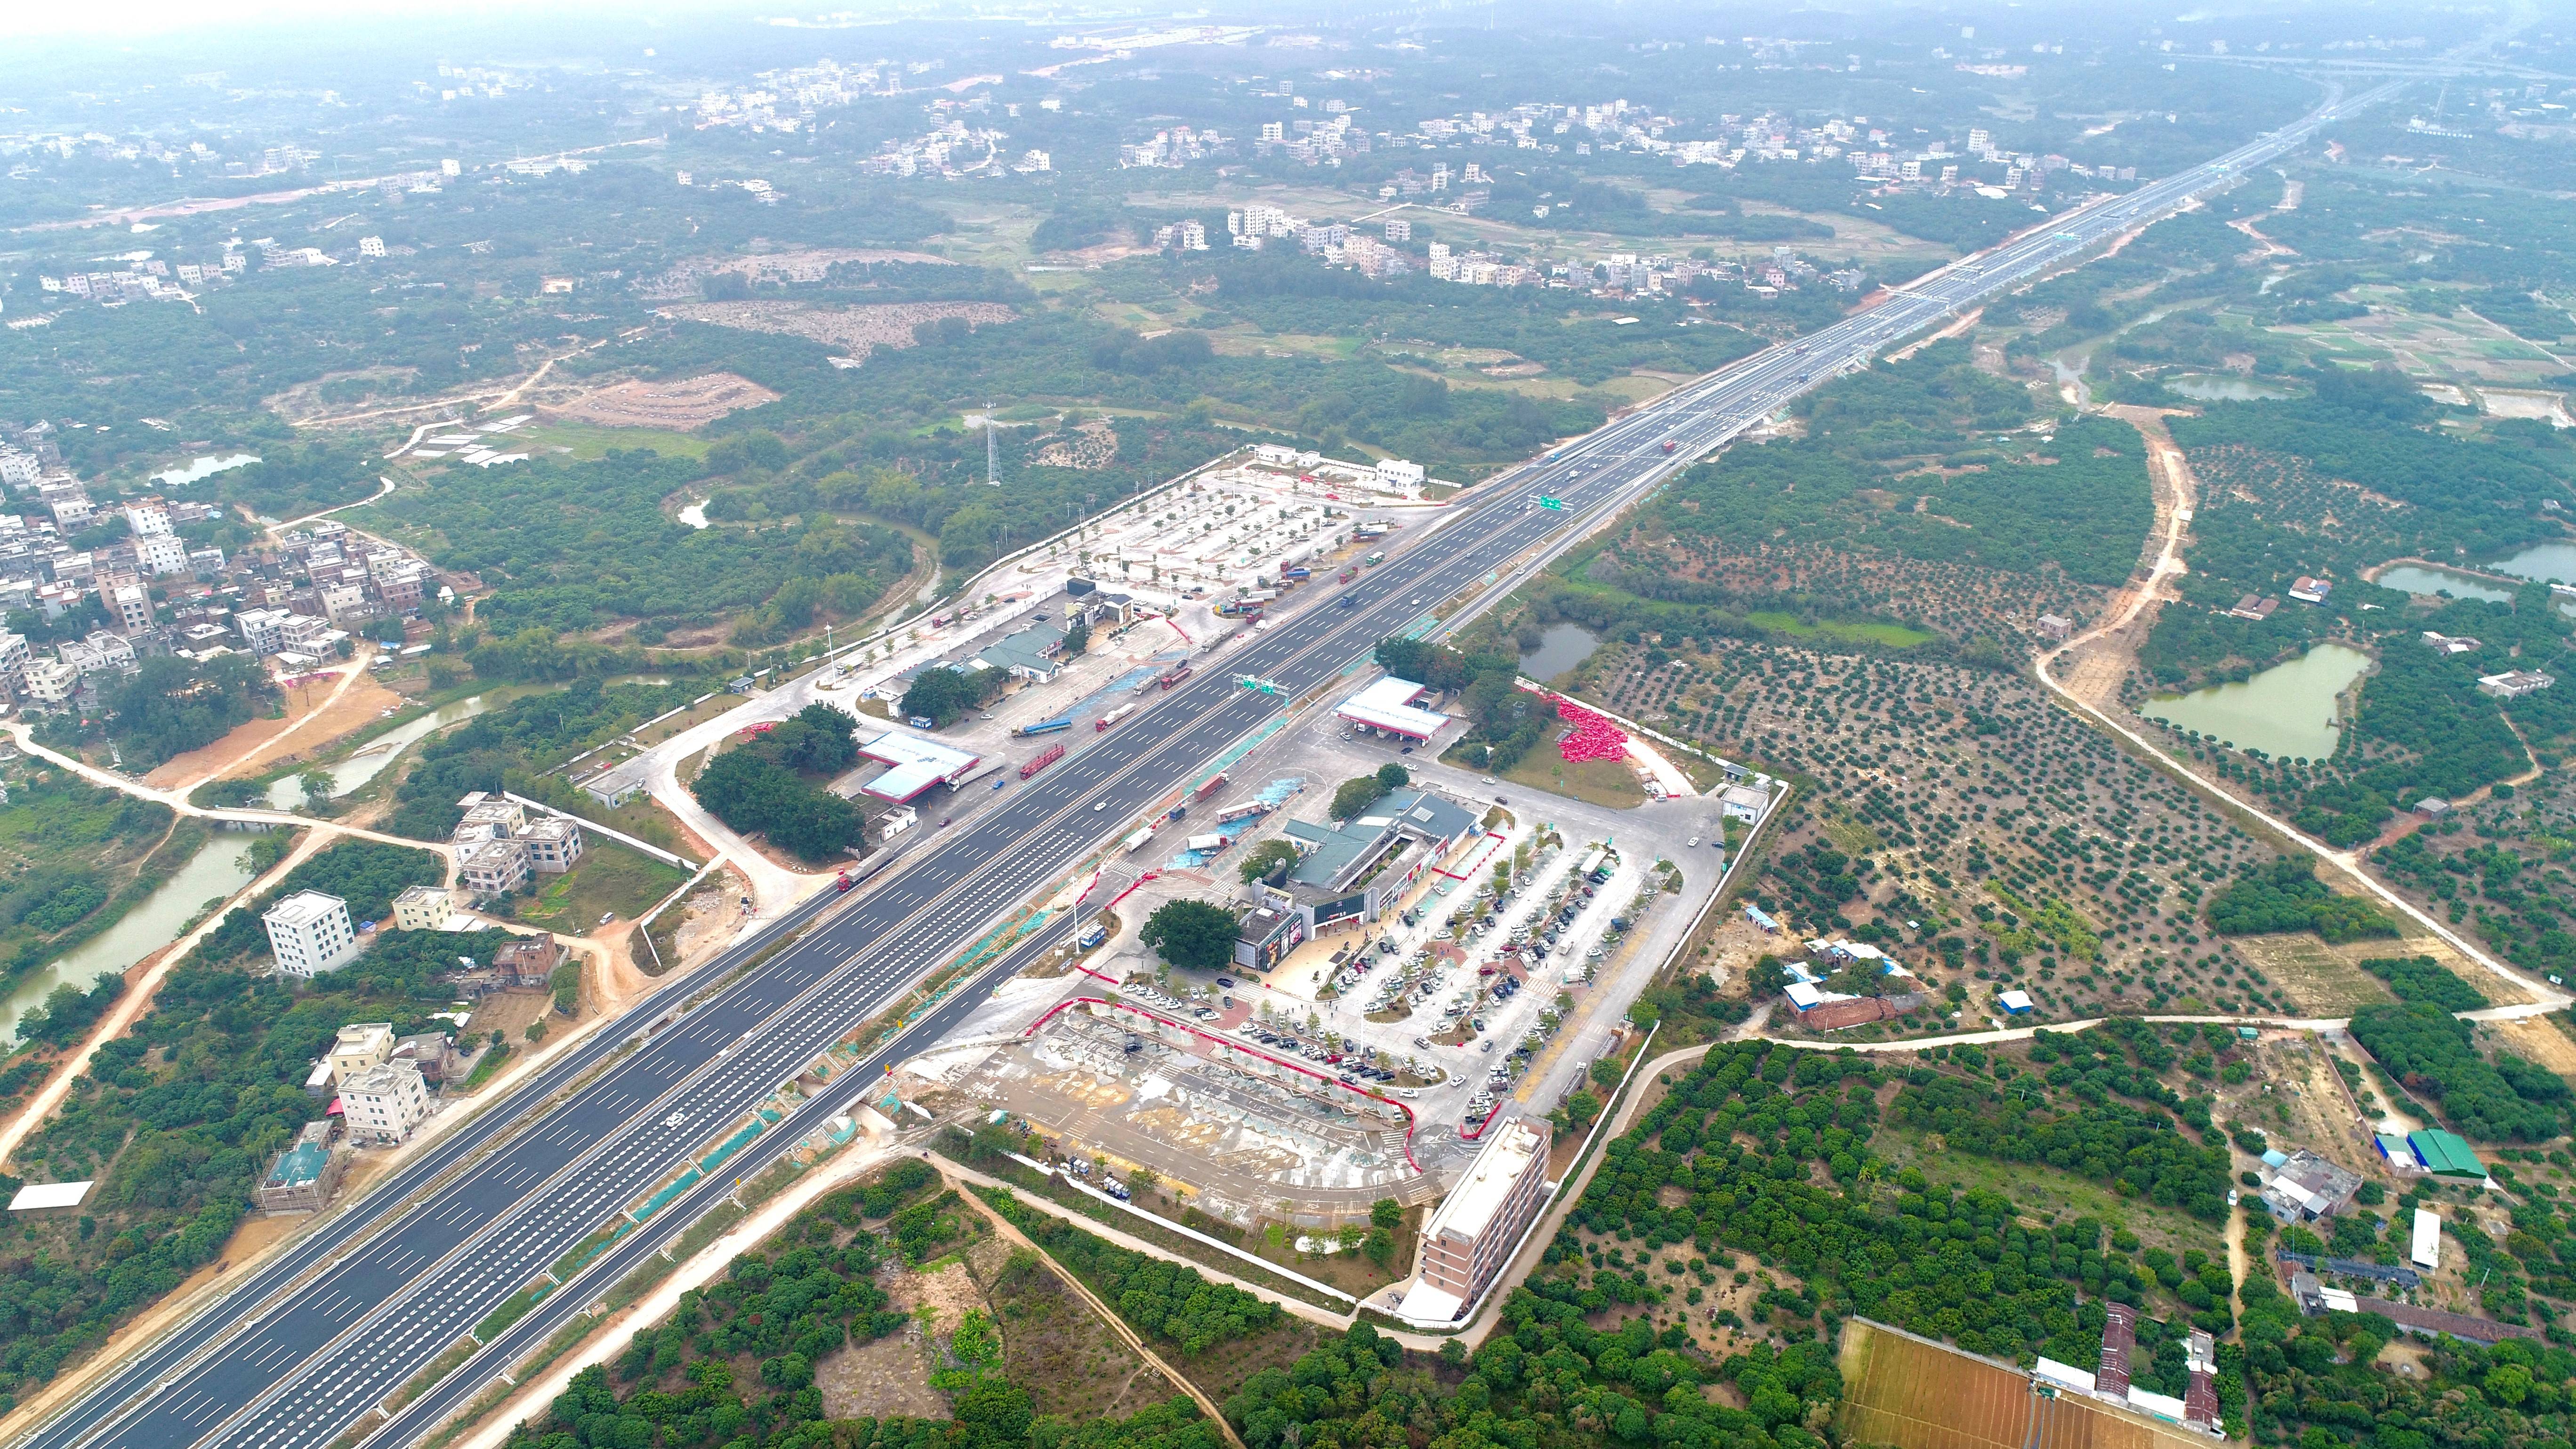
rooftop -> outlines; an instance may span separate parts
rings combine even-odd
[[[898,803],[907,802],[933,786],[976,766],[980,756],[891,730],[859,746],[862,756],[890,765],[887,772],[861,787],[866,794]]]
[[[1490,1134],[1465,1176],[1442,1203],[1426,1227],[1426,1234],[1435,1237],[1449,1236],[1472,1242],[1486,1230],[1524,1171],[1533,1168],[1533,1158],[1542,1150],[1545,1138],[1536,1123],[1515,1116]],[[1544,1162],[1534,1165],[1543,1172]]]
[[[310,889],[297,892],[278,901],[263,914],[263,920],[290,927],[299,927],[328,918],[336,912],[345,914],[346,904],[341,898]]]
[[[1427,692],[1425,685],[1387,675],[1363,689],[1337,707],[1336,713],[1344,719],[1418,739],[1426,739],[1448,722],[1448,716],[1416,706],[1414,702]]]
[[[1294,883],[1324,890],[1344,890],[1363,865],[1375,859],[1392,838],[1401,837],[1438,841],[1455,839],[1476,825],[1472,814],[1442,797],[1410,788],[1392,791],[1369,808],[1368,813],[1338,825],[1289,821],[1282,831],[1305,849],[1305,856],[1288,877]]]

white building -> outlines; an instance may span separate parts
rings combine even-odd
[[[411,1060],[396,1060],[378,1066],[340,1084],[339,1092],[345,1118],[353,1136],[364,1136],[384,1145],[400,1142],[429,1115],[429,1095],[419,1067]]]
[[[262,917],[281,975],[308,977],[338,969],[356,958],[359,949],[346,904],[341,898],[306,889],[277,902]]]
[[[130,503],[120,506],[131,532],[136,538],[173,533],[172,523],[168,511],[157,504],[145,503]]]
[[[530,849],[523,841],[507,838],[492,838],[459,849],[459,877],[468,891],[478,899],[500,896],[520,888],[528,882],[533,869]]]
[[[153,621],[153,608],[148,591],[139,584],[117,585],[106,591],[103,601],[107,606],[118,631],[129,636],[149,629]]]
[[[1550,1134],[1545,1119],[1522,1116],[1495,1120],[1466,1175],[1423,1225],[1418,1256],[1419,1271],[1398,1312],[1414,1322],[1451,1322],[1469,1311],[1501,1270],[1546,1201]]]
[[[387,254],[383,239],[379,236],[369,236],[360,238],[359,250],[361,257],[380,258]]]
[[[171,533],[141,534],[135,538],[134,544],[138,566],[147,574],[157,577],[190,572],[189,550],[184,542]]]
[[[284,610],[272,608],[244,609],[235,614],[234,623],[248,651],[257,657],[268,657],[280,652],[286,647],[283,632],[284,625],[294,617]]]
[[[574,822],[558,818],[545,818],[528,825],[516,838],[527,848],[532,869],[541,874],[561,874],[569,872],[584,854],[584,839],[582,833]]]
[[[68,709],[71,695],[78,688],[82,675],[77,667],[58,658],[30,659],[23,672],[24,689],[31,704],[38,708],[55,711]]]

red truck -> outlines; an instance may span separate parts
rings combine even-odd
[[[1677,441],[1669,438],[1662,442],[1661,446],[1662,452],[1668,455],[1675,453],[1677,449]]]
[[[854,887],[855,881],[848,871],[844,870],[838,873],[835,883],[836,892],[846,892]]]
[[[1018,767],[1018,777],[1024,780],[1029,779],[1063,757],[1066,752],[1065,746],[1059,743],[1033,757]]]
[[[1190,676],[1193,667],[1187,662],[1181,662],[1162,674],[1158,681],[1161,689],[1169,690]]]

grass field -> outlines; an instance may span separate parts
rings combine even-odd
[[[1551,742],[1533,750],[1501,777],[1515,785],[1551,792],[1607,807],[1623,809],[1642,804],[1647,799],[1633,772],[1623,763],[1612,761],[1564,762]]]
[[[1746,615],[1750,622],[1800,638],[1822,638],[1842,642],[1867,642],[1889,647],[1910,647],[1931,641],[1936,636],[1929,632],[1890,623],[1876,622],[1859,623],[1832,621],[1810,624],[1790,614],[1766,611]]]
[[[512,438],[533,450],[568,449],[575,460],[588,461],[602,458],[612,449],[648,449],[662,455],[702,459],[709,445],[708,439],[665,429],[606,427],[583,423],[546,421],[527,426]]]
[[[567,935],[581,935],[597,928],[604,913],[615,912],[620,919],[631,919],[679,886],[687,877],[681,870],[613,842],[587,835],[585,854],[573,870],[562,876],[544,877],[535,897],[522,903],[516,918]]]

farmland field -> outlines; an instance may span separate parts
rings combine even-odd
[[[1845,1440],[1904,1449],[2180,1449],[2184,1445],[2207,1445],[2201,1438],[2071,1396],[2035,1397],[2029,1378],[1995,1360],[1969,1354],[1855,1319],[1845,1327],[1840,1366],[1846,1382],[1842,1429]]]

